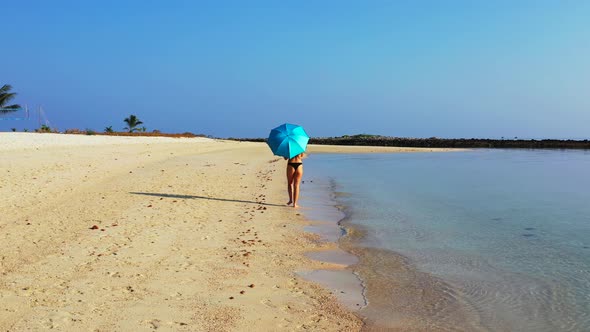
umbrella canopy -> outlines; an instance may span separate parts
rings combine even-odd
[[[290,159],[305,151],[309,138],[309,137],[301,126],[285,123],[271,130],[267,143],[275,155],[281,156]]]

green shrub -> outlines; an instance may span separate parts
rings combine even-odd
[[[51,128],[50,127],[46,125],[42,125],[40,128],[35,130],[37,132],[44,133],[48,133],[52,132]]]
[[[64,133],[67,134],[80,134],[82,133],[79,129],[75,128],[71,129],[66,129]]]

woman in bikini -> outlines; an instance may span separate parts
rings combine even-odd
[[[299,188],[300,184],[303,174],[303,166],[302,159],[306,156],[302,153],[288,160],[286,171],[287,173],[288,187],[289,201],[286,205],[290,205],[292,204],[294,208],[298,208]]]

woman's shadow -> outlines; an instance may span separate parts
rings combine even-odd
[[[285,205],[273,204],[267,203],[260,201],[254,201],[231,199],[221,198],[201,196],[191,195],[185,195],[171,194],[159,193],[137,192],[131,192],[129,194],[150,196],[167,198],[188,199],[198,199],[220,201],[227,202],[242,203],[255,204],[269,206],[274,206],[285,207]]]

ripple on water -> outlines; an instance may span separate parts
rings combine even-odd
[[[356,269],[367,285],[367,293],[368,305],[359,313],[366,317],[367,331],[376,331],[387,328],[416,331],[482,331],[486,329],[480,323],[478,313],[460,292],[456,288],[442,280],[416,270],[404,257],[384,250],[365,248],[354,248],[353,253],[361,257]]]

